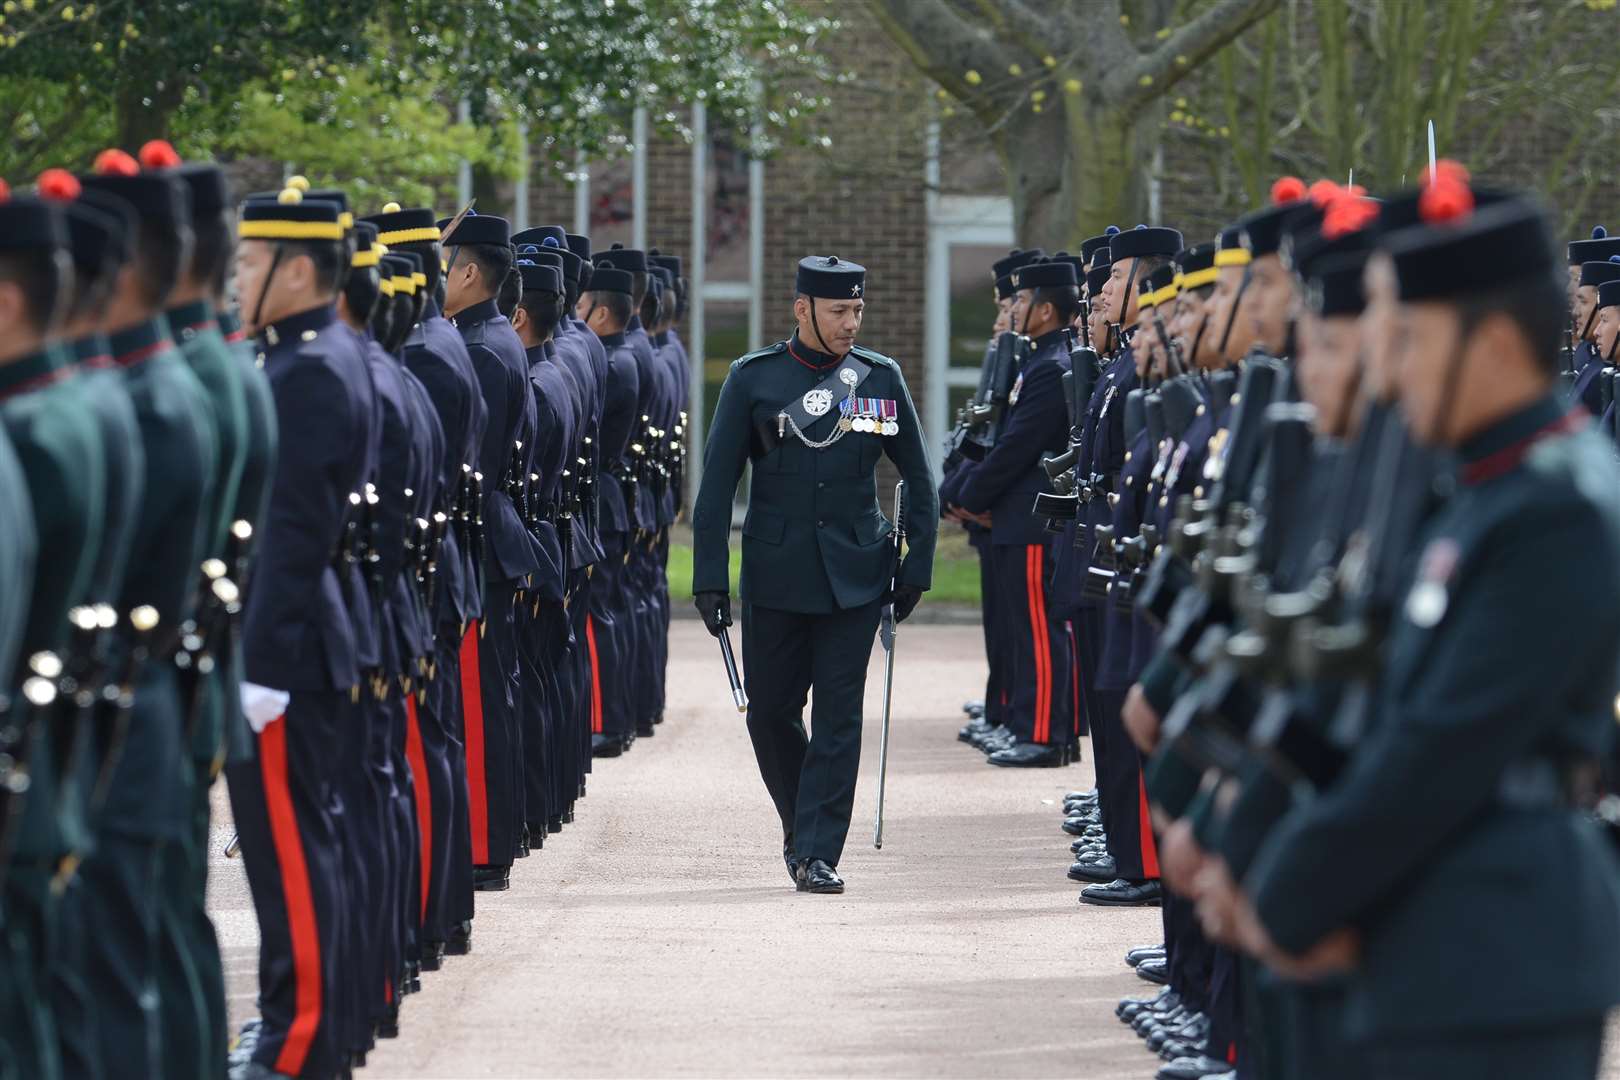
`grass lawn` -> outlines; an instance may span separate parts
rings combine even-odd
[[[980,601],[979,561],[977,553],[967,544],[965,532],[956,526],[942,523],[942,531],[937,545],[932,587],[927,597],[928,604],[949,604],[977,607]],[[692,561],[693,557],[690,529],[683,524],[676,527],[672,534],[668,570],[671,601],[689,601],[691,597]],[[740,538],[734,535],[731,547],[731,592],[737,594],[740,566]]]

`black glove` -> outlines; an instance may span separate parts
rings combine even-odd
[[[732,621],[729,594],[720,592],[699,592],[694,595],[694,602],[706,628],[714,637],[719,637],[722,628],[732,626]]]
[[[922,598],[923,592],[921,588],[911,585],[899,585],[889,595],[889,602],[893,604],[895,621],[902,622],[910,615]]]

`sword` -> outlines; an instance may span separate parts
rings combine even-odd
[[[880,619],[879,640],[885,652],[885,666],[881,732],[879,754],[879,772],[874,847],[879,851],[883,845],[883,820],[886,785],[886,766],[891,723],[891,711],[895,650],[896,624],[893,599],[894,588],[898,583],[899,569],[905,534],[904,508],[905,483],[902,479],[896,484],[894,507],[894,567],[890,590],[891,601],[883,605]]]
[[[739,713],[747,713],[748,701],[738,670],[733,651],[728,628],[721,626],[718,639],[726,672],[734,703]]]
[[[232,837],[225,847],[223,853],[226,858],[234,858],[238,855],[241,846],[239,833],[233,833]]]

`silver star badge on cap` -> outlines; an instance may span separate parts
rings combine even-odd
[[[852,297],[859,297],[862,292],[862,287],[859,283],[852,286]]]

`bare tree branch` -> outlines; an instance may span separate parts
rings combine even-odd
[[[995,91],[968,81],[968,71],[1002,73],[1017,55],[968,22],[954,8],[940,0],[864,0],[868,11],[894,42],[898,44],[916,66],[984,119],[1000,114]]]
[[[1216,0],[1152,51],[1142,56],[1111,79],[1106,90],[1107,96],[1130,114],[1161,95],[1249,27],[1278,8],[1282,0]]]

